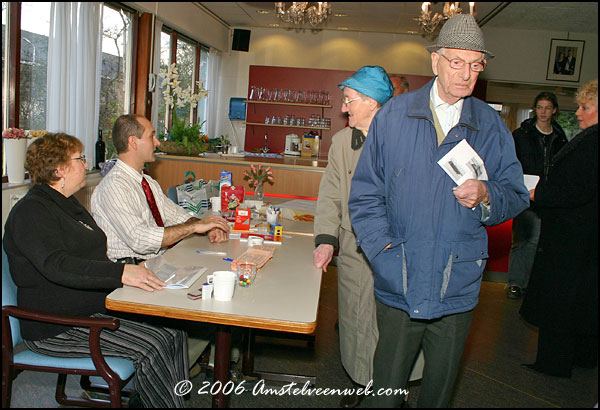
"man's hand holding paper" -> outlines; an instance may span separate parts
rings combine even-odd
[[[487,189],[482,180],[487,180],[488,177],[484,162],[474,149],[470,146],[466,140],[463,140],[437,162],[458,186],[453,188],[453,192],[459,204],[469,208],[473,208],[482,203],[488,206],[489,200]]]
[[[469,179],[458,187],[453,188],[453,193],[460,205],[470,208],[474,208],[481,203],[488,205],[489,201],[487,189],[484,183],[478,180],[473,179]]]

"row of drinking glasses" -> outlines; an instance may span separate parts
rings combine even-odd
[[[330,105],[330,95],[328,91],[315,91],[297,90],[277,88],[271,89],[263,87],[251,86],[249,100],[275,102],[282,102],[308,104],[323,105]]]
[[[308,126],[310,127],[321,128],[330,128],[331,126],[331,118],[327,118],[323,117],[322,119],[319,115],[314,114],[309,118],[308,122]]]
[[[284,117],[278,116],[272,115],[274,116],[266,116],[265,120],[265,124],[279,125],[300,126],[305,126],[307,122],[305,118],[299,117],[294,116],[296,115],[287,115]],[[308,126],[314,128],[330,128],[331,124],[331,118],[321,118],[317,115],[313,115],[308,120]]]

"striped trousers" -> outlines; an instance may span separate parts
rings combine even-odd
[[[119,328],[114,331],[102,330],[100,337],[100,343],[103,354],[107,356],[126,358],[134,361],[135,371],[135,388],[144,407],[157,408],[185,407],[183,397],[174,394],[174,388],[177,383],[189,378],[187,335],[184,331],[162,327],[158,327],[147,324],[119,318],[120,322]],[[89,328],[76,327],[53,337],[36,341],[25,341],[26,346],[32,351],[52,356],[65,357],[82,357],[90,355],[89,342]],[[99,318],[114,318],[108,315],[98,313],[91,316]]]

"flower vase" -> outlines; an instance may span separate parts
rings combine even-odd
[[[24,167],[27,148],[27,138],[19,138],[15,139],[9,138],[3,138],[7,170],[8,180],[10,184],[23,184],[25,176],[25,167]]]
[[[256,186],[254,190],[254,199],[260,201],[262,201],[264,196],[263,187],[263,186],[262,182],[259,182]]]

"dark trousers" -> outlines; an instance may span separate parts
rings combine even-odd
[[[459,367],[459,363],[470,327],[473,311],[445,316],[435,320],[411,320],[406,312],[383,304],[377,301],[377,318],[379,330],[379,340],[374,359],[374,371],[373,390],[375,394],[374,407],[400,407],[404,397],[400,395],[377,395],[378,389],[406,389],[410,373],[420,348],[424,348],[425,364],[418,402],[418,407],[446,407],[452,394],[454,384]]]
[[[547,374],[562,377],[570,377],[573,366],[592,368],[597,365],[598,351],[598,340],[597,336],[592,336],[580,335],[573,332],[559,332],[544,328],[540,328],[538,336],[538,351],[535,365],[538,370]]]

